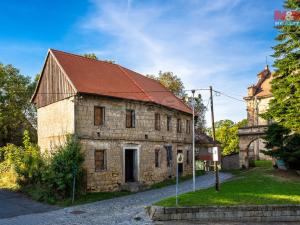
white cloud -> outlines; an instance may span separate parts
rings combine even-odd
[[[212,84],[216,89],[241,96],[246,93],[246,87],[255,80],[257,71],[252,70],[259,65],[263,66],[266,54],[270,54],[269,47],[270,43],[247,35],[255,27],[260,15],[265,17],[266,13],[257,7],[255,9],[256,16],[250,18],[240,14],[248,11],[246,7],[254,7],[255,2],[242,5],[239,0],[221,0],[211,1],[207,0],[197,1],[173,1],[173,4],[144,3],[128,0],[125,5],[118,1],[92,1],[96,9],[85,19],[81,28],[95,32],[99,35],[110,35],[111,41],[105,46],[93,46],[93,51],[108,52],[119,60],[118,62],[132,69],[145,74],[157,74],[158,70],[167,71],[172,71],[180,76],[184,82],[187,89],[207,87]],[[228,118],[237,121],[245,117],[245,104],[223,97],[216,97],[216,120]],[[207,94],[203,94],[204,98],[208,98]]]

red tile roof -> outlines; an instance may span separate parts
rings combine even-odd
[[[94,94],[103,96],[107,96],[155,103],[161,105],[191,114],[191,109],[171,92],[158,82],[133,71],[116,64],[87,58],[82,56],[72,54],[56,50],[50,49],[50,53],[55,57],[79,93]]]
[[[260,77],[260,78],[255,86],[256,88],[255,96],[262,97],[268,96],[272,95],[271,90],[271,82],[273,78],[272,74],[269,69],[268,67],[266,68],[257,75]]]

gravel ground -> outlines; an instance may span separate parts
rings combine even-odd
[[[0,219],[0,225],[50,225],[54,224],[67,225],[77,225],[81,224],[88,225],[113,225],[117,224],[124,225],[148,225],[153,224],[145,213],[144,207],[148,206],[160,199],[175,195],[175,186],[167,186],[169,187],[142,192],[128,196],[106,200],[88,204],[61,209],[54,211],[43,213],[25,215],[4,219]],[[206,188],[214,185],[215,178],[213,173],[210,173],[196,178],[196,183],[197,189]],[[192,181],[187,181],[180,184],[179,191],[181,193],[187,192],[192,190]],[[231,178],[233,175],[226,173],[220,173],[220,179],[223,181]]]

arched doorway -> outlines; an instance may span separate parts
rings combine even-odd
[[[241,168],[249,168],[249,161],[259,159],[259,156],[263,156],[262,155],[261,149],[264,149],[264,141],[261,139],[264,137],[267,127],[268,126],[253,126],[251,127],[244,127],[239,129],[239,145],[240,151],[239,155],[240,165]]]

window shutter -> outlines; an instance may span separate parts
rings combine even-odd
[[[100,121],[101,115],[100,108],[99,107],[95,107],[94,110],[94,125],[100,125]]]
[[[159,113],[155,113],[155,128],[156,130],[160,130],[160,114]]]
[[[106,150],[95,150],[95,156],[94,154],[95,162],[95,171],[101,171],[106,169],[106,154],[105,156]]]
[[[130,110],[126,110],[126,127],[129,128],[131,127],[131,121],[132,117],[131,119],[131,114]]]
[[[105,112],[105,108],[103,107],[94,107],[94,125],[99,126],[99,125],[103,125],[104,124]]]
[[[177,119],[177,132],[180,133],[181,133],[181,119]]]
[[[135,128],[135,111],[133,110],[131,110],[132,116],[131,114],[132,118],[132,122],[131,120],[132,124],[131,123],[132,126],[131,127]]]

